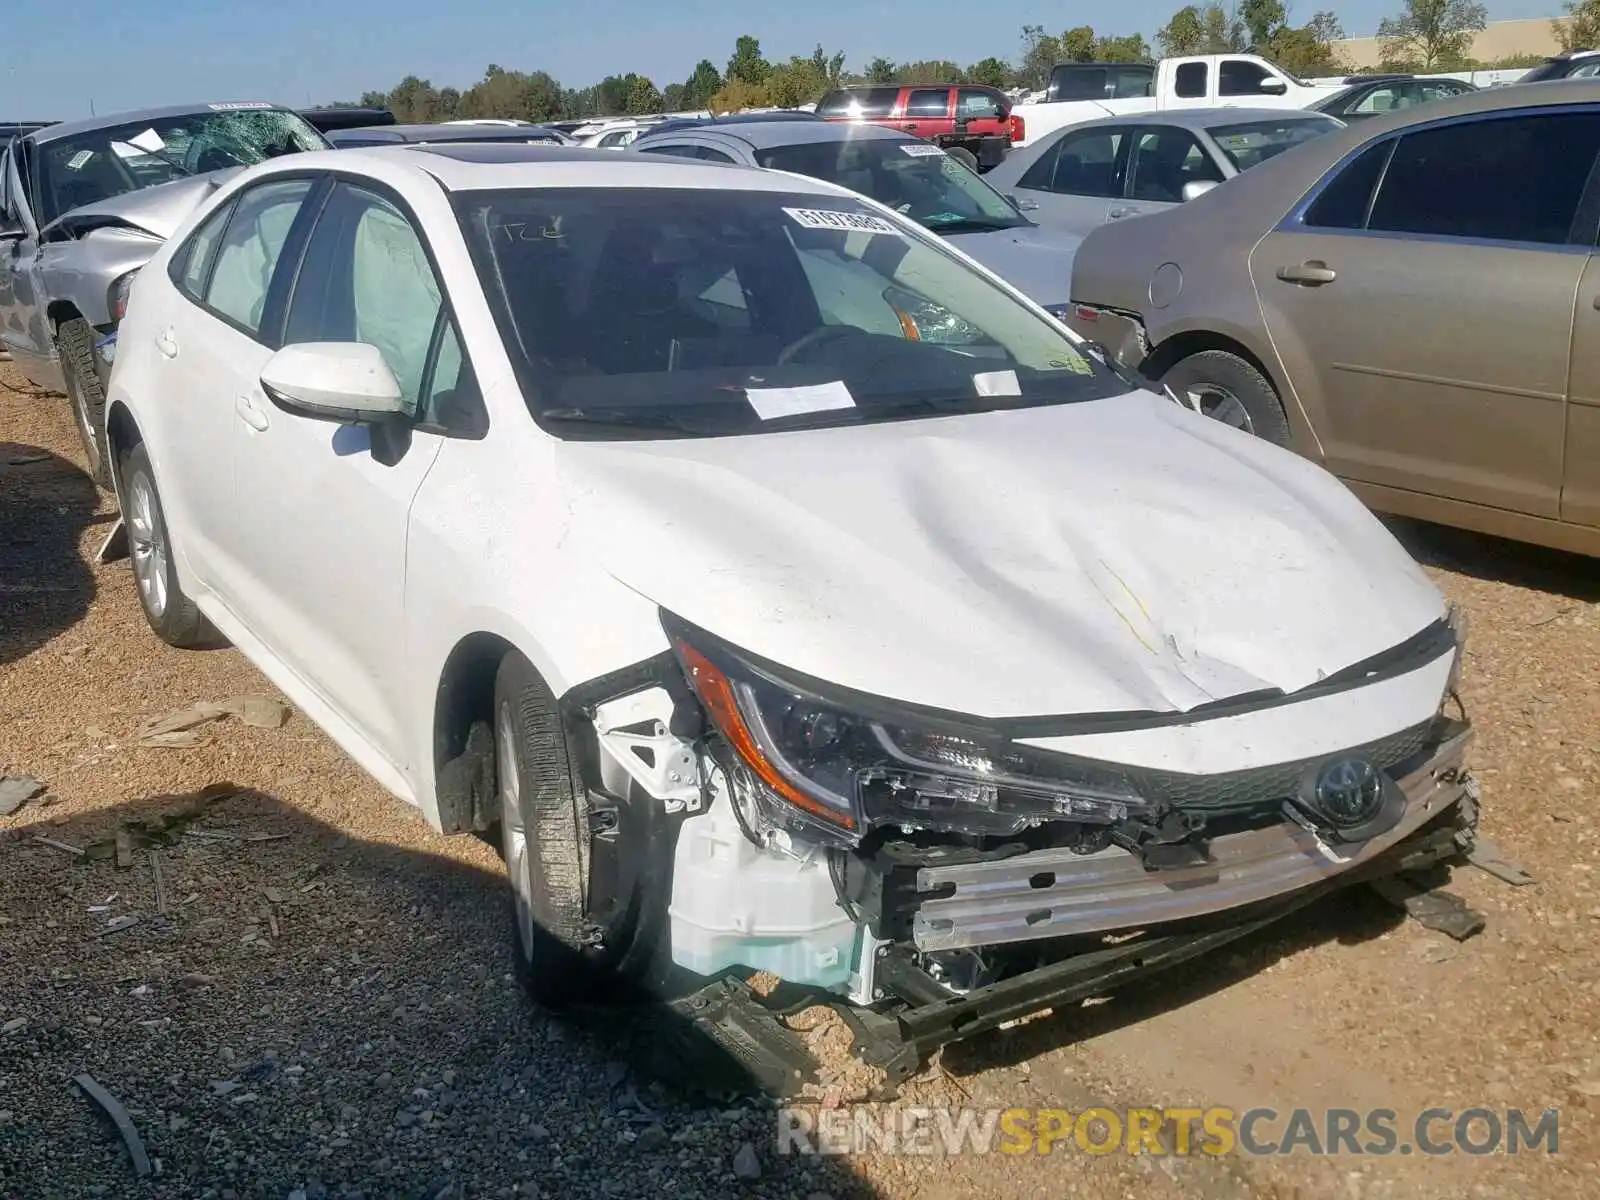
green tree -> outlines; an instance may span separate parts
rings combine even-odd
[[[1345,36],[1336,14],[1326,11],[1315,13],[1307,25],[1297,28],[1282,26],[1273,33],[1264,47],[1257,47],[1261,53],[1293,76],[1317,76],[1347,73],[1335,49],[1335,43]]]
[[[1282,0],[1239,0],[1237,15],[1248,37],[1250,46],[1259,52],[1270,44],[1274,37],[1287,26],[1287,10]]]
[[[649,78],[637,75],[629,75],[630,83],[624,111],[629,115],[642,115],[660,113],[663,107],[663,98],[661,93]]]
[[[1094,61],[1109,62],[1147,62],[1151,57],[1150,47],[1142,35],[1132,34],[1120,37],[1102,36],[1096,38]]]
[[[1037,89],[1045,87],[1054,66],[1065,60],[1060,38],[1045,33],[1043,26],[1025,25],[1022,30],[1023,52],[1017,74],[1019,83],[1028,88]]]
[[[702,59],[696,66],[693,72],[682,88],[681,107],[687,109],[697,109],[706,107],[711,99],[721,88],[723,84],[722,75],[710,60]]]
[[[1565,20],[1551,19],[1551,33],[1564,51],[1593,48],[1600,44],[1600,0],[1567,0],[1563,7],[1567,15]]]
[[[742,35],[737,39],[734,53],[730,59],[725,74],[726,83],[736,81],[756,87],[764,85],[771,70],[770,64],[762,57],[759,40],[751,35]]]
[[[969,81],[976,84],[997,88],[1004,88],[1009,85],[1011,74],[1009,66],[999,58],[989,57],[974,64],[964,72]]]
[[[632,88],[632,82],[637,76],[631,74],[627,76],[611,75],[600,81],[594,88],[594,104],[593,115],[619,115],[625,113]]]
[[[1205,44],[1206,32],[1200,9],[1192,4],[1178,10],[1155,35],[1164,57],[1185,56],[1202,53]]]
[[[1200,11],[1205,34],[1203,53],[1215,54],[1236,53],[1242,52],[1248,44],[1246,30],[1242,22],[1235,13],[1231,13],[1220,3],[1213,2],[1208,4]]]
[[[1088,26],[1079,26],[1065,32],[1058,40],[1061,60],[1065,62],[1095,62],[1098,43],[1093,27]]]
[[[1380,51],[1385,65],[1428,71],[1456,66],[1465,63],[1474,35],[1485,28],[1487,21],[1485,6],[1472,0],[1403,0],[1404,8],[1399,15],[1381,21],[1378,28]]]
[[[964,73],[956,63],[946,60],[929,60],[902,64],[897,68],[895,82],[905,85],[948,83],[962,83],[966,81]]]
[[[895,77],[896,67],[895,62],[880,56],[871,60],[866,69],[865,78],[868,83],[876,85],[887,85],[893,83]]]
[[[367,108],[386,108],[389,100],[389,93],[380,91],[367,91],[360,97],[359,106]]]
[[[817,78],[821,80],[823,90],[830,90],[838,87],[843,76],[846,56],[844,52],[836,52],[831,55],[827,55],[819,42],[809,59],[811,69]]]

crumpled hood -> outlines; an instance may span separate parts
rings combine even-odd
[[[1025,225],[1015,229],[951,234],[946,238],[950,243],[997,274],[1041,306],[1059,306],[1068,303],[1074,256],[1082,239],[1077,235]]]
[[[46,230],[60,228],[75,233],[106,225],[130,225],[163,240],[170,238],[195,208],[242,168],[235,167],[148,187],[74,209],[58,218]]]
[[[1340,482],[1303,459],[1144,392],[1111,399],[1045,408],[767,435],[640,442],[563,442],[556,459],[573,513],[568,545],[656,604],[749,651],[809,675],[880,696],[988,717],[1176,710],[1269,687],[1292,692],[1404,641],[1446,613],[1444,600],[1411,558]]]

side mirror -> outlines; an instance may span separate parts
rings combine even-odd
[[[1288,90],[1288,83],[1283,79],[1276,76],[1269,76],[1260,81],[1258,88],[1260,93],[1270,95],[1285,95]]]
[[[1181,193],[1183,202],[1187,202],[1195,199],[1218,186],[1215,181],[1191,181],[1184,184]]]
[[[259,380],[268,399],[279,408],[294,415],[343,424],[384,425],[403,423],[409,418],[398,382],[377,347],[371,344],[326,342],[288,345],[276,352],[263,369]]]

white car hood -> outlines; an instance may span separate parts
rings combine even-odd
[[[627,442],[564,442],[557,459],[571,505],[573,548],[658,605],[750,652],[805,674],[879,696],[987,717],[1188,710],[1211,701],[1273,687],[1290,693],[1407,640],[1446,613],[1443,598],[1403,549],[1337,480],[1298,457],[1142,392],[1117,398],[1053,407],[755,436]]]

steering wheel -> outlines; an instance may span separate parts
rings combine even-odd
[[[854,334],[856,330],[852,326],[832,325],[823,325],[810,331],[789,343],[777,354],[776,365],[788,365],[803,351],[829,340]]]

